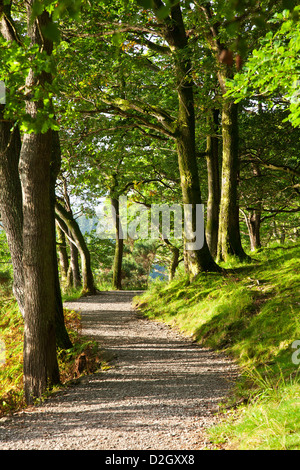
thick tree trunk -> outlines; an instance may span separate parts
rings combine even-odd
[[[178,160],[181,179],[181,184],[183,200],[183,204],[188,204],[192,206],[193,213],[192,222],[192,232],[196,233],[196,223],[195,216],[197,204],[201,204],[201,198],[197,168],[196,163],[195,153],[193,153],[194,141],[188,137],[189,130],[188,126],[183,126],[181,130],[181,135],[177,140]],[[191,279],[202,271],[219,271],[218,267],[214,261],[208,247],[205,235],[204,236],[204,243],[202,248],[198,249],[186,250],[186,253],[188,268]],[[189,241],[185,233],[185,242],[191,243]]]
[[[219,114],[219,110],[214,110],[212,114],[212,119],[209,119],[212,135],[208,135],[207,140],[207,161],[208,183],[207,219],[206,228],[206,234],[208,246],[213,257],[216,258],[217,254],[219,220],[220,198],[219,152],[219,140],[216,135],[219,125],[218,120]]]
[[[4,107],[1,106],[0,113],[0,183],[1,190],[0,199],[0,208],[11,254],[14,274],[14,285],[13,290],[21,312],[23,316],[25,315],[24,306],[24,282],[22,256],[23,256],[23,220],[22,191],[20,178],[18,169],[21,145],[20,133],[18,127],[12,122],[4,121],[3,116]],[[67,348],[71,347],[71,343],[64,325],[63,311],[57,267],[56,250],[55,244],[53,247],[53,258],[55,274],[56,278],[55,282],[56,288],[56,322],[57,342],[59,346]],[[53,161],[51,165],[51,186],[50,191],[52,195],[52,212],[53,230],[55,230],[54,225],[54,214],[55,182],[60,166],[60,156],[59,137],[57,132],[52,134],[52,143],[51,147],[53,155]],[[3,15],[1,19],[0,26],[1,32],[5,39],[9,41],[20,42],[15,29],[13,26],[13,21],[10,15],[11,4],[3,6],[1,1],[0,6],[0,16]]]
[[[20,155],[20,168],[23,196],[23,255],[25,303],[24,346],[24,384],[26,403],[32,403],[35,397],[39,397],[45,392],[48,386],[59,382],[59,374],[56,356],[56,338],[55,334],[56,300],[55,278],[53,256],[53,245],[52,214],[50,190],[51,138],[51,130],[44,134],[25,134]]]
[[[242,248],[240,235],[239,220],[238,195],[237,191],[238,187],[239,159],[238,148],[238,105],[230,101],[224,101],[222,112],[222,134],[223,142],[221,186],[221,196],[219,226],[218,248],[217,261],[226,261],[230,256],[234,256],[244,260],[247,256]]]
[[[82,279],[82,295],[95,295],[97,292],[94,282],[93,274],[91,269],[90,254],[84,238],[76,221],[68,211],[57,201],[56,202],[55,209],[59,224],[67,235],[69,230],[76,245],[79,251],[81,259]]]
[[[122,227],[121,225],[119,209],[119,201],[117,198],[111,197],[111,203],[114,211],[116,240],[115,251],[113,266],[113,274],[112,287],[117,290],[122,290],[122,265],[124,244]]]
[[[24,133],[20,155],[19,168],[21,180],[23,200],[23,256],[25,311],[24,334],[24,390],[26,402],[30,404],[44,393],[48,386],[59,383],[59,372],[56,354],[56,336],[55,331],[57,292],[54,256],[55,234],[53,213],[52,190],[53,177],[51,168],[53,155],[52,150],[52,133],[49,129],[46,133]],[[42,28],[50,23],[49,15],[45,12],[33,22],[32,17],[33,0],[27,3],[28,33],[32,43],[43,47],[49,56],[52,52],[52,43],[41,36]],[[44,73],[36,77],[31,69],[25,82],[27,89],[31,90],[35,87],[51,80],[50,76]],[[38,110],[43,106],[43,102],[28,101],[25,109],[34,121],[37,117]]]

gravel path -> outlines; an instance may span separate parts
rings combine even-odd
[[[141,318],[131,307],[132,298],[137,292],[107,292],[67,304],[68,307],[81,312],[83,321],[83,333],[100,342],[101,347],[114,357],[112,368],[107,371],[82,378],[78,384],[61,392],[41,405],[0,420],[0,449],[85,450],[197,450],[210,447],[205,435],[205,429],[215,423],[218,405],[228,392],[236,375],[236,368],[229,360],[207,349],[200,347],[167,326],[160,323]]]

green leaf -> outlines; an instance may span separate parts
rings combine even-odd
[[[56,23],[51,22],[42,28],[42,31],[44,35],[44,36],[54,42],[59,42],[60,40],[60,32],[58,27]]]
[[[44,6],[39,0],[35,0],[32,6],[32,13],[33,17],[34,17],[38,16],[42,14],[44,10]]]
[[[170,11],[170,7],[166,5],[162,7],[158,10],[157,15],[160,19],[164,19],[165,18],[169,15]]]
[[[124,40],[124,36],[123,35],[119,33],[115,33],[114,35],[113,33],[112,40],[112,44],[117,47],[120,47]]]
[[[153,5],[153,0],[137,0],[138,4],[145,8],[145,9],[149,9],[153,8],[154,4]]]

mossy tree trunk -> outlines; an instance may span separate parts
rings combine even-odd
[[[178,115],[176,137],[178,161],[181,182],[182,196],[183,204],[190,204],[193,209],[192,231],[196,234],[196,225],[195,214],[196,204],[202,204],[197,163],[196,157],[195,134],[195,123],[194,94],[193,90],[194,86],[191,74],[191,63],[187,49],[188,41],[182,16],[180,5],[178,4],[171,8],[171,14],[164,21],[164,36],[171,50],[174,60],[174,68],[176,77],[178,98]],[[214,261],[210,252],[204,234],[204,243],[202,248],[189,250],[186,251],[188,267],[191,279],[196,275],[202,271],[217,271],[220,269]],[[158,9],[162,6],[161,0],[155,0],[154,3]]]
[[[239,221],[238,192],[239,156],[238,113],[238,105],[231,101],[225,98],[226,90],[226,80],[233,77],[235,71],[232,51],[221,42],[221,36],[220,32],[222,25],[216,18],[214,10],[209,2],[197,6],[202,16],[207,28],[204,33],[209,46],[216,60],[217,76],[221,92],[223,96],[222,103],[222,159],[221,192],[217,255],[217,262],[225,260],[234,255],[241,259],[247,258],[241,244]]]
[[[234,256],[244,260],[247,256],[242,247],[240,234],[239,219],[238,192],[239,158],[238,112],[238,105],[228,100],[224,100],[222,111],[222,137],[223,141],[222,162],[221,187],[221,194],[218,243],[217,261],[226,261],[229,257]]]

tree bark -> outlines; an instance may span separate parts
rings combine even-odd
[[[23,194],[23,214],[24,218],[23,231],[23,254],[25,305],[24,348],[24,377],[25,397],[28,404],[33,402],[34,398],[39,397],[44,393],[48,385],[59,383],[59,375],[56,357],[56,338],[55,334],[56,300],[55,278],[53,256],[53,249],[54,243],[52,225],[52,214],[50,192],[51,130],[44,134],[25,134],[20,155],[20,169]]]
[[[67,281],[69,265],[67,250],[66,248],[67,244],[65,235],[63,231],[59,226],[58,223],[56,227],[57,235],[57,248],[59,260],[61,277],[61,282],[63,290],[66,290],[67,286]]]
[[[239,223],[238,192],[239,156],[238,115],[238,105],[224,99],[222,113],[222,137],[223,141],[221,187],[221,194],[218,243],[218,250],[217,257],[218,261],[227,261],[232,255],[244,260],[247,256],[242,247],[241,242]]]
[[[0,213],[2,222],[7,239],[13,266],[13,291],[21,313],[24,317],[24,283],[22,257],[23,251],[23,223],[22,192],[18,169],[21,141],[18,127],[14,126],[13,122],[4,120],[3,116],[4,106],[0,106]]]
[[[261,214],[261,210],[259,209],[254,209],[248,216],[245,214],[246,223],[248,230],[250,242],[250,247],[251,251],[255,251],[255,250],[260,248],[261,246],[260,236]]]
[[[124,244],[122,227],[121,225],[119,209],[119,201],[117,198],[111,197],[111,203],[114,210],[115,222],[116,243],[115,248],[115,252],[113,266],[113,276],[112,285],[114,289],[118,290],[122,290],[122,265]]]
[[[262,190],[258,182],[258,189],[256,207],[252,212],[249,221],[249,230],[251,251],[255,251],[257,249],[261,248],[260,230],[261,224],[262,202],[263,197],[262,194]],[[252,167],[253,169],[253,173],[255,177],[260,178],[261,176],[261,169],[257,163],[253,163]]]
[[[24,285],[22,258],[23,248],[23,238],[22,234],[23,226],[22,192],[18,169],[21,144],[21,139],[19,129],[16,123],[4,119],[4,114],[5,106],[0,104],[0,213],[3,225],[6,235],[11,256],[13,268],[13,291],[21,313],[24,317]],[[4,39],[8,41],[19,42],[15,29],[12,26],[12,19],[10,13],[12,3],[5,5],[0,0],[0,31]]]
[[[7,237],[11,255],[14,274],[14,278],[13,291],[23,317],[25,316],[24,305],[24,285],[23,264],[22,260],[23,252],[23,217],[22,190],[18,166],[19,162],[21,146],[21,140],[18,126],[14,123],[3,119],[4,106],[0,106],[0,185],[1,189],[0,200],[0,212],[2,215],[3,223]],[[63,311],[57,266],[56,253],[56,248],[53,244],[53,258],[55,274],[56,278],[55,282],[56,288],[56,303],[57,307],[56,316],[56,322],[57,342],[59,346],[67,348],[71,347],[71,343],[64,325]],[[54,214],[55,182],[60,166],[60,157],[59,136],[57,132],[52,134],[52,143],[51,147],[53,159],[51,166],[51,189],[53,230],[55,230],[54,225]],[[0,23],[2,36],[8,41],[20,42],[10,14],[11,4],[4,6],[0,1],[0,17],[2,13],[2,17]]]
[[[84,238],[76,221],[68,211],[56,200],[55,209],[57,218],[60,226],[64,231],[67,235],[69,229],[76,246],[79,251],[81,259],[82,279],[82,295],[95,295],[97,292],[94,282],[93,274],[91,269],[90,254]]]
[[[24,340],[24,393],[27,404],[31,404],[46,391],[47,387],[60,382],[56,352],[56,336],[55,332],[56,310],[56,292],[55,265],[53,257],[55,243],[53,225],[52,193],[51,189],[52,177],[51,173],[52,153],[52,133],[50,129],[45,133],[24,133],[20,155],[19,168],[21,180],[23,200],[23,260],[25,305]],[[49,56],[52,52],[52,43],[40,35],[43,26],[49,24],[50,20],[48,13],[44,13],[32,21],[32,9],[33,1],[29,1],[27,6],[28,32],[32,44],[42,46]],[[37,84],[42,85],[51,78],[43,72],[36,77],[31,69],[25,82],[27,89],[32,90]],[[26,110],[32,119],[36,119],[38,110],[43,104],[39,101],[27,101]]]
[[[79,252],[77,246],[73,243],[75,243],[70,230],[68,230],[69,235],[70,257],[70,264],[68,274],[68,285],[71,286],[76,289],[82,288],[82,283],[80,271],[79,260]]]
[[[50,188],[51,219],[52,234],[53,240],[53,265],[55,280],[56,313],[55,319],[56,335],[56,340],[57,346],[63,349],[68,349],[72,347],[72,344],[65,326],[63,304],[61,294],[61,289],[59,277],[56,244],[55,214],[55,202],[56,198],[55,191],[56,180],[60,170],[61,164],[61,151],[59,135],[57,131],[52,131],[51,159]]]
[[[217,19],[209,2],[197,6],[201,12],[204,20],[207,24],[208,28],[205,34],[209,45],[216,59],[217,73],[218,80],[223,97],[222,110],[222,138],[223,142],[222,159],[221,194],[217,256],[217,262],[226,260],[233,255],[241,259],[248,258],[243,249],[241,243],[239,223],[238,193],[237,191],[239,164],[238,117],[238,105],[224,98],[226,91],[226,80],[232,77],[234,72],[233,67],[233,59],[232,52],[221,43],[219,30],[222,25]]]
[[[212,117],[209,118],[209,122],[211,129],[211,133],[207,138],[207,161],[208,183],[207,219],[206,228],[206,234],[208,246],[213,257],[216,258],[217,253],[219,222],[220,196],[219,153],[219,140],[216,134],[219,127],[219,110],[215,109],[212,113]]]
[[[178,248],[171,243],[168,239],[164,239],[164,241],[170,250],[172,254],[171,263],[170,262],[169,273],[169,280],[170,282],[174,279],[177,267],[178,267],[179,263],[179,258],[180,252],[179,248]]]
[[[179,170],[181,180],[182,198],[184,204],[191,204],[194,212],[197,204],[201,204],[201,196],[196,156],[195,137],[195,122],[193,82],[191,75],[191,63],[186,51],[188,43],[180,6],[178,4],[171,9],[171,16],[164,20],[164,37],[168,43],[174,59],[174,66],[177,84],[178,102],[179,109],[178,114],[178,121],[176,137]],[[220,269],[214,261],[210,252],[204,234],[204,243],[202,249],[187,250],[187,259],[189,271],[191,279],[202,271],[218,271]],[[154,2],[157,8],[161,7],[161,0],[155,0]],[[195,219],[193,216],[192,231],[196,231]]]

